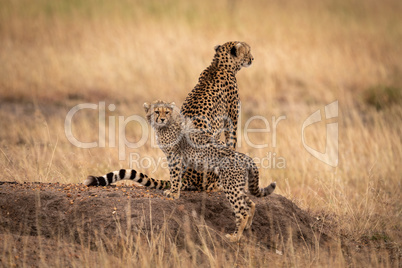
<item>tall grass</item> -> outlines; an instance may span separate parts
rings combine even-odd
[[[72,145],[63,133],[66,113],[76,104],[105,102],[117,105],[114,111],[106,110],[106,134],[111,117],[143,115],[142,102],[163,99],[181,103],[197,81],[199,74],[211,62],[214,46],[230,40],[247,41],[251,46],[255,61],[252,67],[239,71],[238,81],[242,103],[241,146],[238,150],[262,160],[269,151],[286,160],[286,168],[261,168],[261,185],[276,179],[278,183],[278,192],[292,199],[303,208],[335,215],[343,233],[359,241],[379,238],[401,244],[401,207],[400,203],[402,146],[401,141],[402,111],[400,93],[402,86],[401,45],[402,41],[401,2],[396,0],[338,1],[331,0],[289,1],[172,1],[52,1],[0,0],[0,154],[1,180],[79,183],[89,174],[102,174],[107,171],[130,166],[129,153],[137,153],[143,158],[159,159],[164,154],[150,146],[150,140],[139,149],[126,148],[126,160],[118,161],[118,147],[110,148],[108,141],[105,148],[81,149]],[[301,140],[301,128],[304,120],[311,114],[334,100],[339,100],[339,164],[335,169],[317,160],[304,149]],[[249,133],[248,138],[255,144],[269,144],[265,149],[252,148],[245,138],[244,127],[248,119],[258,114],[271,122],[271,117],[287,116],[278,124],[275,148],[272,141],[273,133]],[[98,110],[78,112],[74,120],[74,135],[82,141],[98,141]],[[312,148],[325,148],[325,123],[306,129],[306,141]],[[138,141],[142,133],[136,124],[129,123],[126,130],[130,141]],[[167,179],[168,173],[160,166],[152,176]],[[254,128],[265,126],[254,120]],[[211,261],[212,266],[222,261]],[[141,171],[149,172],[152,166]],[[220,256],[215,251],[210,256]]]
[[[327,253],[324,249],[320,255],[320,243],[316,244],[316,250],[305,246],[295,247],[290,240],[283,251],[275,253],[253,240],[240,243],[228,243],[201,223],[197,225],[199,233],[188,235],[199,239],[199,243],[194,243],[192,239],[184,239],[180,246],[176,238],[172,235],[167,225],[162,226],[160,230],[155,230],[150,234],[141,230],[132,230],[123,228],[121,223],[116,220],[116,229],[120,231],[113,237],[109,237],[99,233],[94,236],[91,241],[78,243],[72,238],[58,238],[54,241],[44,236],[31,237],[24,235],[20,236],[12,234],[6,234],[2,235],[0,259],[3,263],[12,266],[42,266],[63,267],[67,266],[88,267],[108,267],[112,266],[123,267],[131,266],[140,267],[234,267],[266,267],[274,264],[284,266],[299,266],[303,267],[316,265],[321,266],[343,266],[347,263],[342,258],[342,252],[340,247],[333,245],[331,258],[327,258]],[[78,226],[65,226],[80,236],[86,235],[82,230],[74,229]],[[44,248],[57,248],[53,254]],[[375,261],[368,260],[365,264],[375,264]]]

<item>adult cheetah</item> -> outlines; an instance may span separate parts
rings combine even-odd
[[[223,131],[225,138],[224,144],[230,148],[236,149],[237,137],[237,126],[240,106],[240,102],[236,77],[237,72],[243,67],[249,67],[254,59],[251,53],[249,44],[243,42],[233,41],[221,45],[215,46],[215,54],[211,64],[201,74],[197,84],[189,94],[182,106],[181,113],[192,120],[193,126],[211,137],[218,142]],[[205,173],[188,168],[182,178],[181,190],[213,190],[217,189],[218,177],[212,172]],[[90,176],[83,183],[88,186],[105,186],[120,180],[133,179],[133,173],[137,172],[130,169],[121,169],[123,170],[114,171],[100,177]],[[141,179],[137,181],[146,187],[161,189],[170,187],[169,181],[153,179],[142,173],[138,173]]]

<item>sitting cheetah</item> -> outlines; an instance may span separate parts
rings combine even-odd
[[[192,119],[194,127],[211,136],[218,142],[222,131],[225,135],[225,144],[229,147],[235,149],[237,140],[236,134],[240,103],[237,85],[236,74],[243,67],[249,67],[254,59],[251,53],[249,44],[243,42],[233,41],[221,45],[215,46],[215,54],[211,64],[201,74],[198,82],[194,89],[190,92],[181,109],[181,113],[185,116]],[[127,179],[138,176],[140,183],[145,186],[158,189],[171,187],[169,181],[158,180],[154,179],[130,169],[125,170],[114,171],[100,177],[90,176],[83,183],[88,186],[104,186],[117,181]],[[212,172],[208,172],[204,177],[203,173],[188,167],[182,177],[181,190],[217,190],[218,177]]]
[[[255,205],[248,197],[245,192],[246,181],[248,180],[248,189],[250,193],[258,197],[266,196],[272,193],[276,186],[275,182],[271,183],[267,188],[259,188],[259,175],[258,168],[250,157],[244,154],[237,152],[221,143],[215,141],[214,137],[207,134],[194,126],[191,119],[183,116],[175,107],[175,103],[168,103],[161,101],[156,101],[151,104],[145,102],[144,107],[147,114],[147,119],[150,124],[155,130],[158,144],[167,157],[170,171],[171,189],[164,191],[166,195],[176,199],[180,197],[181,178],[188,168],[204,172],[208,171],[213,172],[219,177],[218,181],[231,205],[236,217],[236,227],[234,233],[225,235],[233,242],[237,241],[241,238],[243,231],[251,226],[255,210]]]

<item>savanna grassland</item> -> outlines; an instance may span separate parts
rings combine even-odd
[[[255,158],[260,168],[262,187],[273,181],[277,182],[276,193],[284,196],[312,215],[327,219],[334,227],[333,248],[325,252],[317,245],[306,257],[304,249],[295,247],[282,256],[262,249],[250,242],[241,246],[248,248],[246,253],[223,247],[210,251],[206,245],[190,248],[156,242],[162,236],[156,235],[147,242],[126,243],[116,251],[103,249],[91,253],[92,247],[82,244],[76,262],[71,266],[91,266],[91,254],[97,256],[99,266],[138,264],[144,266],[187,266],[204,257],[206,261],[198,265],[221,267],[228,265],[255,266],[275,265],[290,266],[365,266],[396,267],[401,265],[402,214],[402,141],[402,2],[397,0],[372,0],[244,1],[240,0],[226,1],[139,0],[105,1],[0,0],[0,181],[75,184],[82,182],[89,174],[103,174],[108,171],[132,167],[158,178],[167,179],[168,175],[161,151],[156,148],[147,125],[140,120],[124,121],[131,116],[144,117],[142,103],[158,99],[175,101],[179,106],[196,83],[199,75],[211,62],[215,45],[234,40],[245,41],[250,45],[255,59],[252,66],[239,72],[237,78],[242,102],[238,150]],[[329,120],[338,124],[338,160],[336,168],[326,164],[311,155],[302,144],[302,123],[318,109],[324,115],[324,106],[338,100],[338,117]],[[326,120],[305,128],[305,144],[321,152],[326,152]],[[1,259],[9,266],[13,266],[12,249],[19,244],[3,233]],[[93,149],[75,145],[67,138],[65,130],[71,126],[72,137],[83,143],[97,142]],[[93,105],[79,111],[71,118],[71,125],[66,124],[67,113],[78,104]],[[341,240],[353,243],[354,250],[344,251]],[[136,263],[139,252],[150,257]],[[253,133],[252,129],[266,130]]]

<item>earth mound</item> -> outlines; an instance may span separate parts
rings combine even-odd
[[[24,237],[26,241],[25,247],[35,252],[35,240],[45,239],[44,245],[45,254],[50,254],[61,243],[56,243],[52,246],[51,240],[73,239],[76,244],[85,243],[92,245],[92,249],[96,250],[95,240],[97,236],[117,241],[128,232],[142,232],[149,235],[162,230],[175,238],[178,245],[185,245],[187,239],[192,239],[196,243],[200,243],[200,234],[205,230],[216,239],[225,241],[224,234],[234,232],[235,220],[229,203],[222,192],[182,192],[179,200],[172,200],[163,196],[162,191],[130,186],[88,187],[81,184],[10,183],[6,182],[0,182],[0,236]],[[323,243],[330,238],[319,218],[315,218],[299,208],[294,203],[279,194],[273,194],[267,197],[258,198],[251,197],[256,204],[256,213],[250,230],[245,231],[242,240],[254,241],[280,254],[281,248],[289,243],[296,245],[301,244],[314,247],[315,242]],[[74,245],[71,245],[71,255],[75,254]]]

